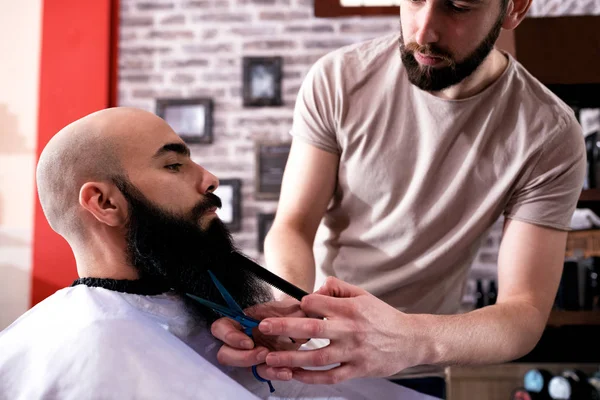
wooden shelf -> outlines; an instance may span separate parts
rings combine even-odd
[[[508,363],[496,365],[478,366],[453,366],[445,368],[447,400],[477,399],[494,400],[508,400],[513,390],[523,386],[523,378],[526,372],[532,369],[542,368],[548,370],[554,375],[559,375],[566,369],[577,369],[591,376],[597,371],[600,365],[593,363]]]
[[[580,196],[579,201],[600,201],[600,189],[586,189],[588,190],[583,190]]]
[[[586,258],[591,257],[600,257],[600,229],[591,230],[573,231],[568,233],[565,255],[567,257],[577,257],[581,256]]]
[[[581,325],[600,325],[600,311],[573,311],[553,310],[546,325],[551,327]]]

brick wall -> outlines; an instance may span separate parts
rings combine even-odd
[[[258,201],[253,198],[254,172],[254,140],[288,140],[295,97],[303,78],[312,64],[327,52],[342,46],[397,31],[399,27],[399,17],[318,19],[313,16],[313,0],[157,0],[153,1],[121,0],[122,16],[120,46],[120,65],[119,104],[154,111],[154,99],[158,97],[212,97],[215,103],[214,118],[214,143],[208,146],[192,145],[193,159],[221,178],[242,178],[242,230],[234,235],[238,244],[246,253],[262,262],[262,257],[257,251],[257,213],[276,211],[276,201]],[[284,56],[282,93],[284,106],[269,108],[243,108],[242,103],[241,61],[243,56]],[[534,0],[530,15],[537,16],[600,14],[600,0]],[[492,229],[473,266],[472,277],[489,278],[495,276],[502,221],[498,221]]]

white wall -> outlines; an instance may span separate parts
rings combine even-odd
[[[35,154],[36,150],[39,70],[41,27],[41,0],[0,0],[0,114],[0,331],[29,308],[30,281],[32,258]]]

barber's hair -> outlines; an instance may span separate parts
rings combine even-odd
[[[59,139],[54,143],[46,148],[40,157],[36,174],[38,193],[43,211],[52,229],[69,241],[84,239],[85,231],[81,218],[83,211],[79,203],[79,193],[81,188],[86,182],[95,181],[103,181],[112,184],[112,177],[123,174],[115,144],[100,135],[83,131],[81,134],[71,134]]]

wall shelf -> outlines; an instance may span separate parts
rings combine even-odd
[[[523,386],[523,378],[526,372],[535,368],[542,368],[548,370],[554,375],[559,375],[566,369],[577,369],[591,376],[599,369],[600,365],[596,363],[508,363],[485,366],[453,366],[446,368],[446,376],[447,400],[471,399],[504,400],[509,399],[513,390]]]
[[[596,325],[600,326],[600,311],[574,311],[552,310],[547,323],[547,326],[554,327],[580,325]]]
[[[582,257],[586,258],[591,257],[600,257],[600,229],[591,230],[572,231],[568,233],[566,249],[565,253],[566,257]]]
[[[600,201],[600,189],[586,189],[588,190],[583,190],[580,196],[579,201]]]

